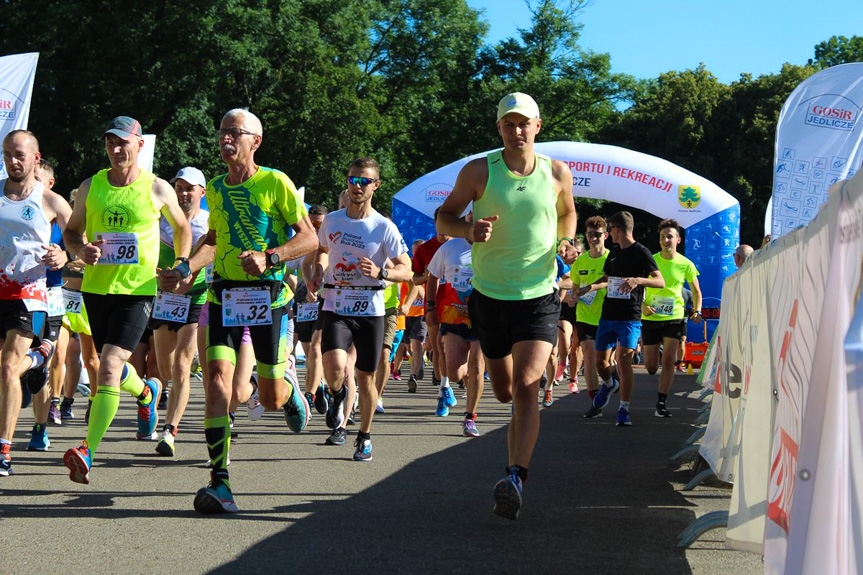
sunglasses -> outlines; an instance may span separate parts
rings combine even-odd
[[[363,187],[370,185],[372,183],[380,181],[379,178],[371,178],[363,177],[347,176],[347,184],[352,185]]]
[[[601,232],[588,232],[587,231],[586,236],[590,238],[598,238],[602,237],[603,233]]]

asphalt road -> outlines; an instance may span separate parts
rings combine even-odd
[[[386,413],[376,416],[373,430],[374,462],[352,462],[352,435],[345,447],[326,446],[324,418],[315,414],[307,432],[292,434],[279,413],[270,413],[251,423],[241,406],[231,450],[231,478],[240,513],[229,516],[200,516],[192,509],[193,494],[208,481],[203,430],[203,393],[198,381],[177,440],[177,457],[164,459],[154,452],[154,442],[135,441],[135,402],[124,396],[118,414],[97,455],[89,487],[70,482],[61,460],[63,452],[84,438],[83,400],[76,401],[76,420],[48,428],[53,446],[45,453],[25,452],[33,410],[23,411],[13,447],[14,475],[0,480],[0,573],[253,573],[308,572],[407,573],[735,573],[762,573],[761,557],[723,549],[724,530],[712,531],[687,551],[676,548],[677,536],[698,515],[728,507],[729,488],[716,484],[685,493],[679,490],[691,477],[690,465],[678,466],[669,460],[692,431],[699,404],[694,376],[679,376],[669,405],[671,420],[653,417],[656,379],[638,370],[631,428],[615,428],[611,408],[604,419],[586,420],[581,417],[588,404],[587,394],[567,395],[564,386],[556,388],[557,400],[551,408],[541,408],[541,429],[519,520],[512,522],[492,515],[492,486],[504,473],[509,407],[497,403],[488,389],[477,421],[482,437],[462,438],[459,405],[447,419],[434,417],[436,389],[422,381],[417,394],[408,394],[404,382],[390,381],[385,398]]]

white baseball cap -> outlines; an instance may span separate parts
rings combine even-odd
[[[538,106],[536,102],[531,96],[516,91],[505,96],[499,101],[497,116],[498,121],[506,115],[510,113],[517,113],[527,118],[539,118],[540,114]]]
[[[198,169],[194,167],[184,167],[178,171],[175,177],[170,180],[170,184],[174,184],[177,179],[182,179],[191,184],[206,188],[207,181],[203,173]]]

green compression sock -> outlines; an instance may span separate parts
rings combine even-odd
[[[137,398],[144,392],[144,383],[138,375],[132,364],[126,363],[124,366],[120,384],[120,389],[132,395]]]
[[[120,393],[118,389],[105,386],[101,386],[98,390],[92,402],[87,433],[86,441],[92,452],[97,450],[102,439],[109,427],[118,410],[120,398]]]
[[[209,455],[213,470],[218,476],[219,472],[225,472],[225,479],[227,476],[226,472],[230,441],[230,419],[228,415],[216,418],[204,418],[205,434]]]

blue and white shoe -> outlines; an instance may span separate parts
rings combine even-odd
[[[451,387],[448,386],[442,390],[444,400],[448,408],[449,407],[455,407],[458,403],[454,393]]]
[[[232,513],[238,512],[238,508],[235,502],[230,488],[225,483],[212,480],[209,486],[199,489],[194,499],[194,509],[200,513],[205,514]]]
[[[145,403],[138,402],[138,426],[137,439],[142,440],[152,440],[158,437],[156,430],[158,422],[158,403],[161,393],[162,386],[160,381],[156,379],[149,379],[144,382],[145,388],[149,390],[149,394],[145,399]]]
[[[608,405],[611,395],[619,390],[619,381],[612,376],[611,382],[613,386],[609,387],[604,384],[600,384],[598,392],[593,401],[593,406],[602,409]]]
[[[372,444],[370,439],[361,439],[358,435],[355,441],[356,450],[353,456],[353,460],[367,462],[372,461]]]
[[[288,401],[284,406],[285,419],[289,428],[294,432],[298,433],[304,430],[308,424],[310,417],[310,406],[304,394],[300,392],[298,387],[294,386],[292,393]]]
[[[85,484],[89,484],[89,474],[92,464],[92,456],[91,451],[85,441],[80,447],[69,449],[64,455],[63,460],[64,464],[70,471],[70,478],[73,482]]]
[[[612,387],[612,393],[618,393],[620,386],[620,380],[618,371],[616,365],[612,371],[611,375]]]
[[[626,408],[620,407],[617,413],[617,417],[616,426],[632,426],[632,423],[629,412]]]
[[[342,404],[346,398],[347,394],[347,389],[344,385],[339,391],[332,394],[333,398],[328,407],[326,414],[326,426],[331,429],[336,429],[340,427],[344,427],[345,421],[345,417],[342,408]]]
[[[13,474],[11,459],[6,455],[0,453],[0,477],[6,477]]]
[[[495,504],[494,509],[495,514],[502,517],[513,520],[517,519],[522,503],[522,483],[514,467],[508,468],[508,475],[497,482],[493,492]]]
[[[27,451],[40,451],[42,452],[47,451],[50,446],[50,441],[48,437],[47,429],[47,425],[34,425],[31,431],[31,437],[27,447]]]
[[[440,396],[438,399],[435,415],[439,417],[447,417],[449,414],[449,408],[446,403],[444,397]]]

